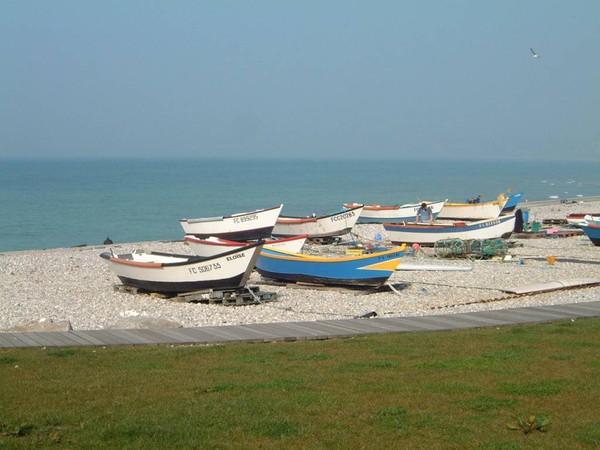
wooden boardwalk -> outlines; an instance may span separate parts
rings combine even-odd
[[[515,308],[500,310],[465,313],[410,317],[378,318],[281,323],[166,329],[89,330],[85,331],[0,333],[0,348],[92,346],[129,345],[171,345],[212,344],[234,342],[250,342],[254,343],[279,341],[320,340],[351,337],[360,335],[397,332],[435,331],[546,322],[557,320],[576,319],[600,316],[600,301],[558,305]]]

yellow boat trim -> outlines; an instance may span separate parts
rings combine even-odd
[[[301,259],[309,259],[313,262],[339,262],[373,258],[373,257],[386,255],[398,252],[406,251],[406,246],[405,242],[402,246],[393,248],[382,252],[365,254],[357,256],[335,257],[323,257],[299,253],[294,253],[274,248],[272,249],[282,254],[281,255],[273,254],[264,254],[270,258],[283,259],[290,259],[294,260]],[[383,263],[378,263],[374,265],[382,264]]]
[[[392,259],[382,262],[374,264],[367,266],[361,267],[360,270],[385,270],[394,271],[401,262],[401,257],[397,257],[399,258]]]

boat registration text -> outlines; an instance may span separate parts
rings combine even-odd
[[[347,219],[352,217],[355,216],[355,212],[353,211],[349,211],[349,212],[331,217],[331,221],[339,221]]]
[[[203,273],[211,271],[214,269],[215,270],[221,269],[221,264],[219,263],[211,263],[213,264],[201,265],[203,266],[192,267],[188,268],[189,272],[193,274]]]
[[[258,219],[258,215],[254,214],[252,215],[250,215],[238,217],[233,217],[233,222],[236,223],[240,223],[257,220]]]

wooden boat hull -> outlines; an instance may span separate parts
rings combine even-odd
[[[586,235],[590,240],[594,246],[600,246],[600,224],[595,222],[589,222],[586,224],[580,224],[581,227]]]
[[[328,285],[362,287],[376,287],[385,283],[394,272],[405,252],[406,246],[403,246],[382,252],[357,256],[333,258],[318,257],[309,255],[279,251],[268,247],[263,248],[256,264],[256,270],[264,277],[287,282],[302,282]]]
[[[446,203],[443,209],[438,215],[438,219],[453,220],[482,220],[486,219],[497,218],[500,214],[502,207],[500,203],[496,201],[469,204],[471,203]]]
[[[207,258],[196,256],[174,254],[158,252],[134,252],[130,254],[115,255],[111,252],[104,252],[100,256],[107,261],[109,267],[123,284],[152,292],[171,293],[178,293],[209,289],[233,289],[242,287],[247,283],[264,243],[260,242],[216,256]]]
[[[190,219],[181,219],[180,223],[186,235],[193,235],[200,238],[207,238],[212,236],[230,240],[243,241],[263,239],[269,237],[284,205],[280,205],[276,207],[249,212],[233,214],[228,216]]]
[[[239,249],[250,244],[246,242],[232,241],[213,237],[206,239],[201,239],[194,236],[186,236],[185,239],[193,253],[199,256],[215,256],[234,249]],[[291,252],[300,252],[308,236],[302,235],[288,238],[267,240],[264,241],[264,245],[275,248]]]
[[[447,239],[481,239],[508,238],[514,229],[515,221],[515,215],[508,215],[497,218],[474,222],[467,224],[445,225],[413,224],[403,224],[385,223],[384,228],[391,242],[395,244],[408,243],[416,243],[424,245],[431,245],[440,240]]]
[[[522,193],[510,194],[508,197],[501,211],[501,214],[507,214],[513,212],[517,206],[521,201],[524,193],[520,192]]]
[[[373,205],[365,205],[358,219],[358,223],[373,223],[396,222],[404,222],[415,221],[417,212],[422,203],[410,204],[389,206]],[[432,211],[435,219],[444,207],[445,201],[427,202]],[[361,205],[354,203],[352,204],[343,204],[344,208],[350,209]]]
[[[363,209],[362,204],[360,206],[336,213],[318,217],[300,217],[282,216],[278,219],[272,232],[272,236],[277,237],[288,237],[300,235],[308,235],[308,239],[317,238],[322,238],[340,236],[349,233],[357,221]]]
[[[481,220],[497,218],[510,198],[500,194],[497,200],[488,202],[472,203],[446,202],[444,207],[438,215],[438,219],[453,220]]]
[[[566,219],[569,225],[574,226],[579,226],[581,222],[585,222],[591,220],[598,220],[600,217],[600,213],[571,213],[566,215]]]

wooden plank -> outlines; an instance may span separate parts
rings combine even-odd
[[[226,342],[233,340],[231,335],[224,335],[213,332],[215,327],[196,327],[192,328],[183,328],[177,329],[177,334],[175,335],[178,343],[193,343],[210,344]],[[166,334],[173,332],[168,330],[161,330]]]
[[[538,321],[536,317],[529,315],[524,314],[518,311],[506,310],[491,310],[493,311],[478,312],[476,316],[487,318],[494,320],[498,320],[498,325],[522,324],[529,321],[536,322]]]
[[[427,331],[472,327],[517,324],[583,317],[600,317],[600,301],[593,302],[527,307],[465,313],[407,317],[377,317],[369,319],[353,319],[267,324],[250,324],[235,326],[205,327],[166,329],[95,330],[81,331],[55,332],[0,333],[0,348],[89,345],[140,345],[174,343],[209,343],[238,341],[251,342],[260,342],[305,339],[324,339],[350,337],[363,334],[388,332]]]
[[[230,342],[239,340],[244,342],[249,337],[245,334],[241,334],[236,333],[235,328],[231,326],[223,327],[211,326],[213,327],[208,327],[196,328],[197,332],[201,332],[202,340],[208,339],[212,342]]]
[[[541,312],[557,314],[566,319],[571,318],[581,318],[594,317],[600,315],[600,306],[596,308],[581,308],[576,305],[551,305],[553,306],[532,307]]]
[[[53,341],[53,346],[67,347],[72,346],[76,346],[80,345],[79,339],[73,339],[69,333],[70,332],[44,332],[44,337],[49,340]]]
[[[556,280],[545,282],[530,284],[507,289],[503,289],[503,292],[518,294],[522,294],[542,292],[562,289],[566,288],[583,287],[600,284],[600,279],[590,278],[579,278],[581,279],[563,280]]]
[[[470,327],[482,327],[491,326],[502,325],[506,322],[488,317],[480,317],[474,312],[471,313],[466,313],[456,314],[456,321],[461,322]]]
[[[101,330],[91,330],[85,331],[88,335],[101,342],[103,346],[114,345],[124,345],[128,342],[124,342],[121,336],[111,332],[113,331],[106,329]]]
[[[436,324],[431,324],[423,321],[422,318],[425,316],[417,316],[413,317],[406,317],[386,318],[382,320],[389,321],[397,326],[397,331],[438,331],[440,327]]]
[[[430,323],[433,325],[438,324],[440,330],[450,330],[472,328],[477,328],[497,324],[495,321],[485,320],[480,318],[468,316],[467,314],[457,314],[453,315],[443,314],[433,315],[419,317],[419,321],[423,323]]]
[[[15,341],[19,343],[19,339],[18,337],[19,333],[15,333],[18,335],[14,337],[13,333],[0,333],[0,348],[6,348],[17,347],[21,345],[16,345]]]
[[[46,336],[50,333],[40,332],[26,332],[25,335],[35,341],[42,345],[40,346],[48,346],[53,347],[51,346],[61,345],[55,341],[51,336]]]
[[[89,346],[90,345],[95,346],[99,346],[104,344],[103,342],[97,339],[90,335],[88,331],[70,330],[69,333],[73,339],[79,341],[83,345]]]

